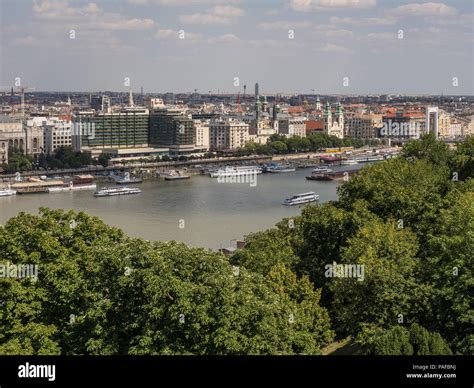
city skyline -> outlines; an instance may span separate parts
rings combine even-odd
[[[22,85],[34,86],[39,91],[129,91],[151,93],[177,92],[222,93],[242,93],[245,84],[248,94],[252,94],[255,82],[260,82],[260,94],[291,93],[337,95],[379,94],[432,95],[473,95],[473,4],[469,1],[431,2],[427,1],[325,0],[286,0],[254,2],[246,0],[121,0],[116,2],[104,1],[4,1],[0,4],[0,84],[3,88],[13,86],[18,76]]]

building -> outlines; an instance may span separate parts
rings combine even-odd
[[[334,118],[332,117],[331,106],[327,101],[324,111],[323,115],[324,119],[324,130],[326,134],[331,136],[335,136],[341,139],[344,138],[344,117],[340,103],[337,104]]]
[[[451,117],[448,113],[444,111],[440,111],[439,113],[438,120],[438,134],[439,138],[444,139],[451,137],[450,132],[450,127]]]
[[[0,137],[0,165],[3,164],[7,164],[8,162],[8,149],[9,143],[8,139],[1,139]]]
[[[19,118],[11,116],[0,116],[0,138],[8,142],[8,149],[15,149],[19,150],[25,154],[32,156],[36,156],[42,152],[43,144],[43,133],[42,128],[35,125],[28,125]]]
[[[148,129],[149,113],[147,109],[141,109],[135,108],[112,113],[100,112],[101,113],[81,112],[73,117],[72,126],[72,141],[73,149],[77,151],[97,151],[112,148],[139,148],[148,147]]]
[[[62,118],[53,118],[45,123],[43,124],[44,136],[44,153],[49,154],[54,153],[55,150],[61,147],[67,147],[72,146],[72,122],[70,117],[66,117]]]
[[[317,134],[323,134],[324,132],[324,122],[320,120],[308,120],[305,122],[306,136],[307,136],[314,133]]]
[[[108,96],[104,95],[98,95],[94,96],[90,96],[90,107],[96,111],[97,112],[111,113],[111,104],[110,99]]]
[[[414,139],[418,139],[422,133],[426,133],[426,115],[420,112],[411,113],[395,112],[397,113],[384,115],[382,119],[383,124],[378,135],[382,138],[402,140]]]
[[[210,120],[194,120],[195,136],[196,141],[195,144],[196,148],[200,148],[207,152],[210,148]]]
[[[352,117],[346,118],[344,122],[344,129],[346,137],[363,139],[372,139],[378,137],[379,132],[383,124],[382,121],[382,115],[370,114],[357,114]]]
[[[225,120],[210,121],[210,150],[233,150],[244,147],[249,140],[249,125],[240,121],[229,119]]]
[[[154,109],[150,111],[149,120],[149,136],[148,141],[150,146],[163,148],[164,147],[169,147],[171,155],[177,155],[190,154],[195,151],[196,137],[193,120],[189,117],[180,109]]]
[[[278,119],[278,133],[286,136],[287,137],[297,136],[302,137],[306,137],[306,123],[307,119],[304,117],[289,117],[291,118]]]

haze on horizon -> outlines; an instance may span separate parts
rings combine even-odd
[[[247,94],[253,93],[254,82],[260,82],[260,93],[381,94],[425,94],[474,95],[474,4],[471,0],[431,1],[399,0],[111,0],[0,0],[0,87],[14,86],[15,77],[20,77],[22,85],[34,86],[38,91],[129,91],[128,78],[133,92],[170,92],[237,93],[247,84]]]

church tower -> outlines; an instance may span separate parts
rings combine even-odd
[[[331,130],[332,124],[332,118],[331,107],[328,101],[326,103],[323,115],[324,119],[324,128],[325,132],[329,134]]]

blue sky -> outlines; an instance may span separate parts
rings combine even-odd
[[[133,90],[138,92],[143,85],[144,92],[187,92],[196,89],[201,92],[242,92],[245,83],[249,94],[258,80],[262,92],[341,94],[391,93],[416,94],[473,94],[474,74],[473,0],[422,1],[408,0],[112,0],[105,1],[55,0],[0,0],[0,86],[12,85],[19,76],[23,85],[30,85],[42,90],[79,91],[128,90],[125,79],[129,78]]]

